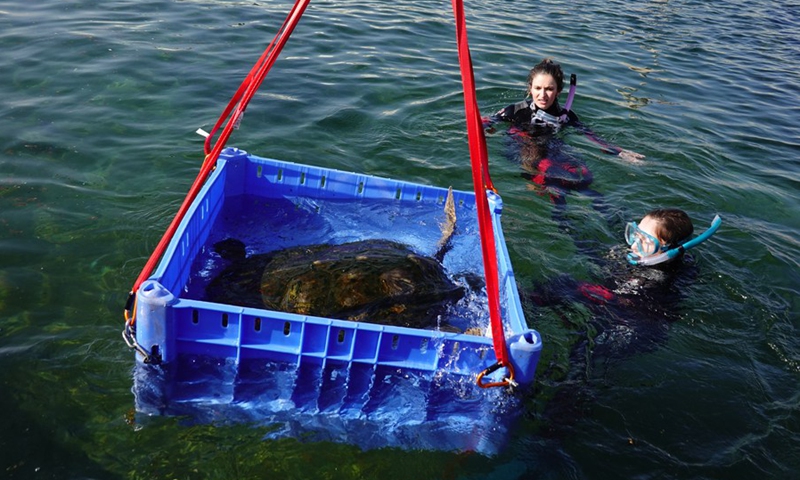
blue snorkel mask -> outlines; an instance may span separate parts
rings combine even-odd
[[[682,254],[687,250],[696,246],[708,239],[714,234],[721,224],[721,218],[717,214],[712,221],[710,227],[704,232],[696,237],[673,248],[662,251],[662,247],[657,239],[638,228],[636,222],[631,222],[626,226],[625,237],[629,246],[636,244],[636,250],[643,253],[643,255],[638,255],[632,252],[627,255],[628,262],[634,265],[650,266],[662,263],[672,259]]]

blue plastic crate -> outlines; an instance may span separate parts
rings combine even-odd
[[[448,189],[262,158],[229,147],[221,154],[217,167],[184,218],[153,276],[141,285],[136,299],[136,340],[143,347],[160,355],[161,366],[138,364],[134,387],[140,412],[188,415],[196,420],[256,421],[282,425],[277,434],[301,434],[306,438],[347,441],[366,447],[392,446],[477,450],[490,453],[497,447],[501,429],[486,423],[498,416],[513,417],[513,401],[498,389],[477,389],[474,376],[497,362],[489,337],[338,320],[207,302],[201,293],[220,262],[210,249],[214,242],[230,236],[243,239],[252,253],[323,242],[340,243],[367,238],[385,238],[411,245],[430,255],[440,234],[439,221]],[[540,335],[526,326],[500,225],[502,202],[498,195],[488,194],[498,252],[502,314],[518,382],[531,383],[541,348]],[[458,222],[453,247],[443,262],[448,270],[483,275],[474,193],[454,190]],[[460,327],[489,327],[485,292],[472,292],[470,301],[447,322]],[[476,442],[474,433],[475,425],[485,425],[487,432]],[[393,406],[398,397],[406,403]]]

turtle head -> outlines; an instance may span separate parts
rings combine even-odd
[[[230,261],[240,261],[246,259],[246,253],[245,244],[240,240],[232,238],[228,238],[214,244],[213,249],[217,253],[225,260]]]

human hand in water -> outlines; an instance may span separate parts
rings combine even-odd
[[[623,149],[619,152],[618,156],[629,163],[638,164],[644,163],[645,155],[641,154],[628,150]]]
[[[482,118],[482,125],[485,132],[491,134],[495,133],[494,122],[491,117],[487,117],[485,116],[483,117]]]

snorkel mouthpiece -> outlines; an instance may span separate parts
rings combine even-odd
[[[671,251],[675,251],[678,249],[674,249],[666,252],[661,253],[643,257],[637,255],[631,252],[627,255],[627,259],[629,263],[633,265],[644,266],[650,266],[662,263],[667,261],[673,258],[668,255]]]
[[[635,265],[650,266],[662,263],[672,259],[683,253],[687,250],[696,246],[710,238],[718,229],[722,221],[718,214],[712,221],[710,227],[700,235],[676,247],[657,254],[641,257],[633,253],[629,253],[627,258],[629,263]]]

